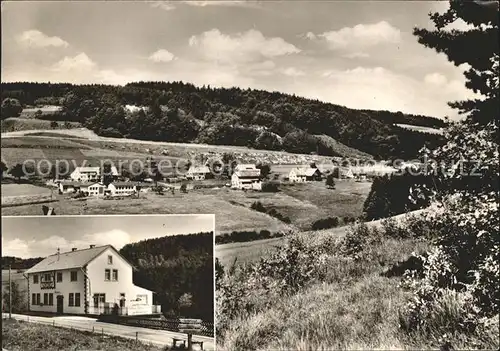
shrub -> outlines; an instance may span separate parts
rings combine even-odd
[[[339,218],[337,217],[329,217],[324,219],[320,219],[316,221],[312,224],[312,230],[319,230],[331,228],[336,227],[339,225]]]
[[[279,187],[280,183],[279,182],[271,181],[269,182],[264,182],[262,185],[262,191],[265,192],[279,192]]]

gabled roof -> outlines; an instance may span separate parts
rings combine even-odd
[[[73,181],[62,181],[58,184],[65,186],[80,186],[84,183]]]
[[[106,245],[97,247],[73,251],[56,254],[49,256],[25,272],[27,274],[56,270],[60,270],[76,268],[80,268],[84,266],[109,248],[116,250],[110,245]]]
[[[205,166],[194,166],[189,168],[188,173],[206,174],[211,172],[210,171],[209,167]]]
[[[254,170],[256,169],[256,165],[254,164],[237,164],[235,168],[235,171],[246,170]]]
[[[112,182],[114,183],[110,183],[109,185],[120,186],[131,187],[135,187],[133,186],[138,185],[134,182]]]
[[[246,169],[244,170],[240,170],[235,172],[234,174],[240,178],[259,178],[261,173],[262,172],[258,169]]]
[[[294,170],[298,177],[299,176],[313,176],[316,172],[320,172],[319,169],[315,168],[296,168]]]
[[[75,171],[79,171],[80,173],[91,172],[95,172],[100,173],[100,167],[77,167],[76,166]]]
[[[101,172],[101,168],[99,167],[77,167],[76,166],[75,171],[80,171],[78,172],[83,173],[94,172],[100,174]],[[111,166],[110,171],[111,171],[111,175],[116,176],[120,175],[119,174],[117,169],[116,166]]]

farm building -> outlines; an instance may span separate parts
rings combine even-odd
[[[101,181],[101,176],[102,176],[100,167],[76,167],[74,171],[71,173],[70,177],[73,181],[86,182],[94,182]],[[119,175],[116,167],[112,165],[111,170],[112,177],[116,179]]]
[[[209,167],[205,166],[197,166],[199,167],[192,166],[194,167],[190,167],[190,168],[186,174],[186,178],[188,179],[197,180],[204,180],[207,176],[211,174]]]
[[[113,182],[115,183],[110,183],[108,186],[108,190],[110,191],[112,195],[128,195],[136,192],[137,191],[137,187],[135,182]]]
[[[79,250],[75,248],[68,252],[52,254],[25,272],[28,281],[29,301],[29,311],[56,313],[60,314],[67,313],[73,314],[94,315],[105,313],[111,313],[114,307],[118,307],[118,313],[124,315],[143,315],[160,313],[160,306],[153,305],[152,296],[153,292],[134,285],[132,279],[134,267],[111,245],[100,246],[90,245],[89,248]]]
[[[82,184],[81,182],[71,181],[60,181],[58,185],[59,191],[61,193],[74,193],[79,191]]]
[[[290,171],[289,176],[289,181],[292,182],[304,182],[308,181],[321,180],[321,172],[319,169],[310,167],[308,168],[295,168]]]
[[[260,169],[257,169],[255,165],[249,164],[243,165],[237,165],[233,174],[231,178],[231,184],[232,188],[237,189],[244,190],[262,190],[262,183],[260,178],[261,174]]]
[[[354,177],[354,175],[351,168],[344,167],[340,167],[339,170],[339,178],[344,179],[353,179]]]

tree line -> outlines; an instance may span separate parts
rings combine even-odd
[[[43,119],[52,118],[59,120],[79,122],[102,136],[133,138],[145,140],[235,145],[271,150],[282,150],[295,153],[319,153],[323,155],[338,156],[337,151],[315,135],[325,134],[348,146],[378,157],[414,157],[422,145],[435,146],[443,139],[438,135],[405,130],[394,125],[395,123],[410,124],[437,128],[442,127],[444,122],[435,118],[385,111],[356,110],[337,105],[280,93],[248,89],[199,87],[181,82],[135,82],[125,86],[53,84],[20,82],[16,83],[2,83],[2,112],[2,119],[16,115],[20,106],[54,104],[63,107],[59,114],[44,115]],[[142,107],[134,110],[126,108],[127,104]]]

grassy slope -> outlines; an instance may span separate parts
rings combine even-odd
[[[421,252],[427,248],[427,243],[411,239],[397,240],[388,238],[379,245],[371,248],[371,254],[376,260],[363,260],[356,262],[339,256],[334,252],[330,253],[325,264],[327,270],[326,277],[322,282],[315,283],[287,296],[251,296],[252,301],[262,307],[242,318],[237,319],[231,326],[223,342],[218,346],[218,350],[231,350],[242,349],[242,345],[249,349],[270,350],[321,350],[344,349],[408,349],[408,339],[398,331],[398,309],[407,301],[408,295],[398,287],[399,277],[389,278],[382,275],[389,267],[406,258],[414,251]],[[334,231],[314,232],[315,238],[308,237],[313,233],[302,233],[309,245],[319,245],[333,239],[338,241],[338,234]],[[424,344],[415,346],[424,347],[430,345]]]
[[[28,351],[51,350],[109,350],[132,351],[157,351],[162,350],[160,347],[149,345],[129,339],[117,337],[104,336],[104,338],[97,334],[90,332],[81,331],[31,323],[12,320],[3,320],[2,325],[2,347],[9,351]]]
[[[366,153],[356,149],[352,148],[341,143],[336,140],[330,136],[322,134],[324,135],[314,135],[318,138],[334,150],[340,155],[344,157],[360,158],[364,158],[373,159],[372,155]]]

